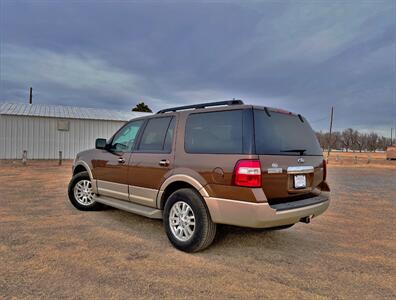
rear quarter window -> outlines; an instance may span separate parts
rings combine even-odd
[[[185,130],[185,152],[190,153],[227,154],[239,154],[243,153],[243,117],[242,110],[232,110],[228,111],[199,113],[192,114],[188,117]]]

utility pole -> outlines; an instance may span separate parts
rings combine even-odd
[[[390,146],[393,146],[393,128],[391,128],[391,142]]]
[[[32,104],[32,87],[30,87],[29,94],[29,104]]]
[[[331,150],[332,138],[332,134],[333,118],[334,108],[332,105],[331,110],[330,125],[329,134],[329,138],[328,153],[327,158],[329,158]]]

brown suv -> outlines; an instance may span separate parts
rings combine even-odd
[[[256,228],[287,228],[300,221],[307,223],[313,218],[324,212],[329,207],[329,188],[326,182],[326,164],[323,158],[322,151],[313,131],[305,118],[300,115],[278,109],[243,104],[240,100],[227,101],[179,107],[162,110],[155,114],[131,120],[126,124],[107,141],[103,139],[96,139],[96,148],[78,154],[73,165],[73,175],[68,191],[71,203],[80,210],[97,210],[104,204],[151,218],[163,219],[165,230],[170,241],[176,248],[190,252],[198,251],[210,245],[216,235],[216,224],[228,224]]]

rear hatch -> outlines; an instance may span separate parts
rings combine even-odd
[[[254,109],[255,139],[256,152],[260,160],[262,171],[262,187],[270,204],[275,204],[305,199],[319,194],[321,192],[316,188],[323,180],[323,153],[315,134],[306,119],[301,116],[280,110],[263,108],[263,109]]]

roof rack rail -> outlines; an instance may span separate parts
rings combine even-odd
[[[165,109],[158,111],[157,114],[160,114],[168,112],[175,112],[180,110],[195,109],[200,109],[208,107],[216,106],[229,105],[240,105],[245,103],[241,100],[238,100],[234,99],[232,100],[213,102],[203,103],[192,105],[182,106]]]

